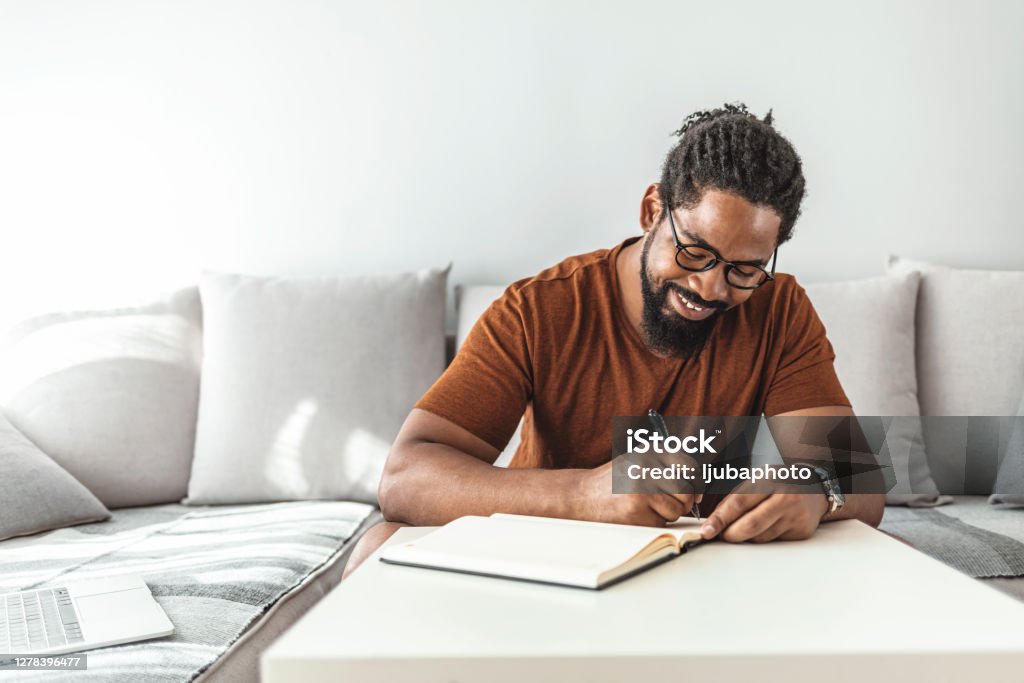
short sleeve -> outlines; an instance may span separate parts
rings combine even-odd
[[[453,361],[442,375],[414,407],[435,414],[467,430],[500,450],[504,449],[514,432],[533,394],[533,376],[527,325],[529,317],[522,298],[514,284],[483,313],[471,330]]]
[[[835,354],[824,327],[804,289],[795,282],[780,304],[783,322],[779,331],[782,338],[782,349],[777,366],[769,385],[765,402],[765,415],[770,416],[803,409],[836,405],[851,406],[836,374],[834,366]]]

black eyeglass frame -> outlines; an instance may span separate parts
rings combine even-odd
[[[726,264],[725,278],[728,285],[735,288],[745,290],[754,290],[775,279],[775,267],[777,258],[778,244],[773,253],[770,272],[757,263],[745,262],[733,262],[723,259],[717,251],[709,245],[694,243],[683,244],[679,239],[671,210],[666,205],[665,210],[667,214],[676,249],[675,262],[680,268],[692,272],[704,272],[712,269],[720,263]],[[738,267],[752,267],[758,269],[765,275],[765,279],[753,286],[743,286],[734,284],[729,278],[729,272]],[[695,268],[682,264],[679,259],[680,253],[688,247],[695,247],[713,254],[713,259],[701,268]]]

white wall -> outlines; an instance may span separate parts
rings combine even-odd
[[[636,231],[639,200],[673,141],[669,134],[689,111],[740,98],[760,115],[773,106],[777,124],[803,155],[810,191],[795,239],[779,252],[780,269],[814,281],[881,274],[884,255],[893,252],[965,266],[1024,268],[1024,226],[1018,208],[1024,177],[1024,2],[768,2],[294,1],[3,0],[0,11],[0,300],[5,315],[103,297],[116,298],[193,279],[198,268],[251,272],[311,273],[391,270],[453,261],[452,282],[506,283],[575,253],[611,245]]]

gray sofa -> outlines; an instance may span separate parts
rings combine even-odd
[[[75,680],[143,680],[158,671],[164,680],[257,680],[258,653],[337,583],[353,543],[381,517],[373,497],[388,442],[416,397],[444,369],[444,271],[403,279],[302,281],[217,279],[144,305],[111,310],[45,315],[5,336],[0,376],[0,405],[11,424],[25,435],[19,457],[51,458],[67,476],[20,503],[82,500],[85,511],[58,524],[54,505],[44,505],[53,518],[32,529],[9,507],[7,540],[0,541],[0,592],[123,573],[142,574],[177,628],[171,638],[94,650],[88,672],[75,672]],[[807,286],[837,351],[837,369],[858,413],[881,415],[1014,415],[1024,387],[1024,307],[1024,274],[953,271],[895,260],[888,275],[870,280]],[[889,507],[883,527],[956,567],[956,552],[992,556],[987,564],[959,568],[1024,598],[1015,547],[1023,547],[1024,510],[1012,508],[1013,490],[1002,507],[989,504],[1000,469],[986,464],[981,477],[973,468],[972,443],[957,444],[923,424],[919,436],[910,436],[894,501],[916,506]],[[502,287],[458,287],[456,345]],[[360,344],[360,331],[375,323],[371,307],[383,296],[405,303],[392,314],[406,326]],[[393,400],[385,412],[379,399],[365,399],[363,371],[391,382],[379,388]],[[260,425],[277,412],[281,395],[296,406],[263,443]],[[366,433],[353,401],[365,403],[388,419]],[[332,438],[356,445],[320,462],[316,445]],[[319,322],[296,337],[279,329],[306,317]],[[418,367],[395,372],[395,355],[412,358]],[[346,348],[319,348],[315,341],[326,335]],[[325,370],[305,374],[299,394],[292,383],[302,368]],[[947,303],[967,299],[951,324]],[[246,444],[242,453],[231,453],[225,435]],[[514,438],[497,463],[506,463],[518,440]],[[224,413],[235,404],[248,406],[241,416]],[[998,445],[984,457],[1006,460]],[[977,307],[980,301],[998,308],[997,315]],[[355,427],[338,416],[354,417]]]
[[[375,494],[388,448],[413,403],[443,371],[446,268],[412,273],[370,277],[257,278],[205,272],[200,284],[116,308],[48,313],[17,324],[0,334],[0,543],[0,593],[121,575],[141,575],[176,629],[171,637],[91,650],[88,671],[36,672],[41,680],[258,680],[258,653],[336,585],[358,537],[382,519]]]

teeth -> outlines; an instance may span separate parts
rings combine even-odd
[[[679,297],[686,306],[691,309],[699,312],[703,310],[701,307],[694,305],[687,300],[680,294]]]

